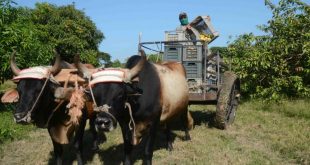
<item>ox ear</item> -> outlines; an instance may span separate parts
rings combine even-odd
[[[9,90],[5,92],[5,93],[1,98],[1,102],[4,103],[11,103],[18,102],[19,98],[19,95],[17,90],[15,89],[9,89]]]

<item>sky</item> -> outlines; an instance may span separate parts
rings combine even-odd
[[[257,35],[263,34],[256,26],[266,24],[272,16],[270,11],[265,5],[263,0],[13,0],[19,5],[34,8],[36,2],[47,2],[59,6],[75,3],[75,7],[80,10],[84,11],[87,16],[94,22],[99,30],[103,32],[105,39],[100,43],[99,50],[110,54],[113,60],[120,59],[118,60],[123,61],[130,56],[137,53],[140,32],[142,42],[153,41],[164,41],[164,31],[173,30],[180,25],[178,18],[179,12],[186,12],[190,21],[201,15],[209,15],[214,28],[220,33],[220,36],[209,45],[212,46],[226,46],[228,42],[233,41],[234,37],[246,33],[252,32]]]

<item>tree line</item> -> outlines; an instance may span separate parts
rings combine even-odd
[[[310,94],[310,8],[308,4],[299,0],[280,0],[277,5],[273,4],[270,0],[265,0],[265,3],[272,13],[272,18],[264,25],[257,26],[266,34],[257,36],[252,33],[240,35],[226,47],[214,47],[212,51],[219,51],[224,57],[227,63],[231,62],[232,70],[240,76],[243,96],[253,98],[261,98],[273,100],[278,100],[282,98],[309,98]]]
[[[257,26],[266,34],[257,36],[252,33],[240,35],[230,42],[227,47],[216,47],[210,48],[214,51],[219,51],[227,63],[231,63],[232,70],[240,76],[242,93],[244,97],[253,98],[261,98],[275,100],[285,97],[293,98],[310,97],[310,9],[308,4],[300,0],[279,0],[278,4],[274,4],[269,0],[265,0],[265,5],[269,8],[272,13],[272,18],[264,25]],[[104,34],[97,28],[90,18],[86,16],[84,12],[76,9],[74,4],[62,6],[58,6],[46,3],[37,3],[33,9],[18,6],[13,0],[0,0],[0,80],[10,79],[12,75],[8,60],[13,50],[16,50],[18,64],[21,68],[39,65],[46,65],[50,63],[54,56],[52,50],[56,49],[64,60],[71,62],[73,57],[76,53],[80,53],[82,61],[97,66],[102,62],[107,66],[118,67],[123,64],[118,60],[111,62],[111,57],[108,53],[100,52],[98,48],[100,43],[104,38]],[[150,55],[150,60],[158,58],[154,55]]]
[[[47,3],[36,3],[34,9],[19,6],[12,0],[0,0],[0,73],[0,77],[1,81],[12,78],[12,74],[10,70],[9,61],[10,56],[14,49],[17,52],[16,59],[20,68],[41,65],[49,65],[54,57],[53,50],[56,50],[64,60],[71,62],[75,54],[79,53],[82,61],[97,66],[102,63],[108,66],[114,65],[109,54],[104,52],[100,52],[98,48],[100,43],[104,38],[104,34],[99,30],[91,19],[82,11],[76,9],[74,3],[69,5],[59,6]]]

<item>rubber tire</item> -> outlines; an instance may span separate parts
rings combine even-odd
[[[239,81],[236,74],[232,72],[228,71],[224,73],[223,79],[223,83],[220,90],[218,94],[218,98],[217,102],[215,120],[215,126],[220,129],[227,129],[234,121],[238,104],[238,98],[236,97],[239,92],[239,86],[237,81]]]

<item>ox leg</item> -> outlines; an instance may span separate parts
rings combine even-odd
[[[167,143],[167,149],[168,151],[172,151],[173,150],[172,139],[172,134],[169,124],[166,124],[165,135],[166,133]]]
[[[150,130],[146,138],[145,154],[145,157],[143,161],[143,164],[147,165],[151,165],[152,163],[153,152],[154,146],[155,138],[160,117],[158,116],[157,118],[152,124],[150,128]]]
[[[189,141],[187,140],[191,140],[190,133],[189,135],[189,130],[193,128],[193,119],[189,111],[187,109],[184,114],[182,116],[182,120],[183,122],[181,123],[184,123],[184,127],[185,135],[184,140]]]
[[[75,149],[76,149],[76,153],[78,165],[83,165],[83,137],[86,124],[86,119],[87,121],[86,115],[84,110],[83,116],[79,124],[79,125],[78,129],[74,138],[73,144]]]
[[[92,116],[89,121],[90,129],[91,132],[93,136],[93,140],[92,149],[93,151],[97,151],[99,149],[98,145],[99,147],[99,143],[98,134],[95,128],[95,116]]]
[[[124,162],[123,160],[124,164],[125,165],[130,165],[132,164],[131,155],[133,147],[132,142],[131,144],[132,137],[130,131],[130,130],[127,124],[123,123],[120,123],[121,128],[124,142],[124,155],[125,153]]]
[[[62,165],[62,161],[63,147],[62,145],[58,143],[53,140],[52,139],[54,150],[54,155],[56,163],[56,165]]]

